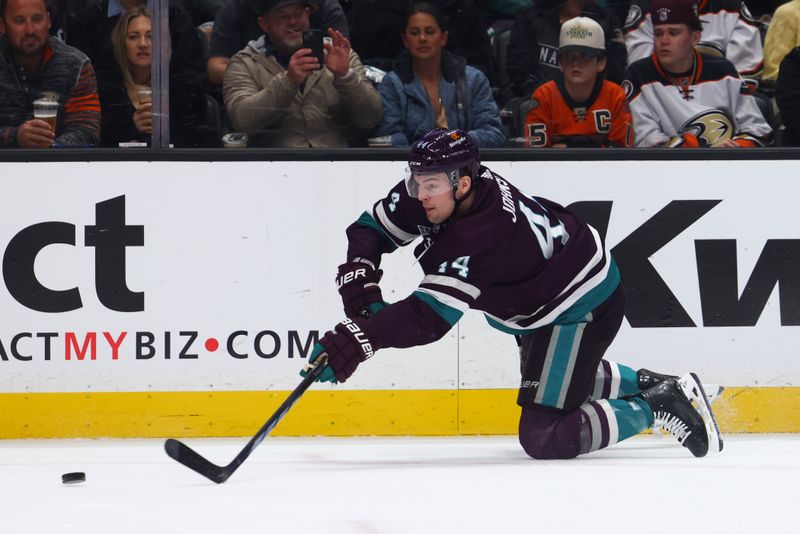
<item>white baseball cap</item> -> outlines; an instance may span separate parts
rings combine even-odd
[[[561,27],[560,32],[558,55],[560,55],[571,52],[579,52],[590,57],[595,57],[605,53],[605,39],[603,30],[599,23],[592,19],[587,17],[575,17],[563,23]]]

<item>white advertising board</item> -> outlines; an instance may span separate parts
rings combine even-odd
[[[0,199],[0,233],[4,285],[0,290],[0,388],[3,392],[284,390],[293,388],[313,336],[341,320],[341,305],[333,281],[336,266],[346,258],[345,227],[402,177],[402,162],[208,162],[100,163],[0,163],[5,192]],[[666,242],[643,259],[630,252],[620,269],[646,273],[649,263],[676,299],[664,322],[689,319],[693,326],[636,325],[625,322],[607,357],[633,365],[678,372],[692,367],[728,385],[796,385],[800,383],[798,301],[800,269],[790,273],[792,240],[800,240],[793,162],[493,162],[489,166],[528,192],[567,204],[596,201],[610,207],[607,231],[609,245],[661,239]],[[519,378],[514,338],[491,330],[479,314],[469,313],[445,338],[434,344],[405,351],[384,350],[360,368],[358,374],[339,389],[451,389],[514,388]],[[403,299],[422,278],[409,248],[385,257],[382,287],[387,301]],[[729,294],[709,283],[719,265],[707,267],[702,288],[698,276],[698,245],[707,259],[733,247],[738,293],[731,305]],[[717,310],[703,287],[729,303],[747,325],[711,327],[702,309]],[[677,234],[668,222],[703,208],[707,211]],[[757,282],[749,295],[745,289],[751,277]],[[671,204],[669,217],[655,215]],[[655,218],[655,229],[641,226]],[[777,253],[765,246],[777,243]]]

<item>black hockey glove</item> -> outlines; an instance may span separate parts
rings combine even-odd
[[[362,319],[344,319],[333,331],[329,331],[320,339],[319,343],[328,355],[328,367],[333,370],[337,382],[345,382],[353,373],[360,363],[371,357],[379,348],[368,336],[363,327],[366,321]]]
[[[379,282],[382,276],[382,270],[376,270],[367,263],[357,262],[349,262],[339,266],[336,281],[343,304],[345,315],[350,318],[368,318],[384,305]]]

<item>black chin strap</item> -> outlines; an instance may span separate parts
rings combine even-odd
[[[456,198],[457,184],[453,188],[453,197],[455,204],[454,210],[450,217],[444,222],[448,222],[457,215],[462,202],[468,198],[472,194],[474,190],[474,181],[471,177],[470,186],[464,196],[460,199]]]

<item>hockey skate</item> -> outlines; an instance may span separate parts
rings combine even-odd
[[[692,405],[679,382],[674,379],[667,379],[644,391],[639,394],[650,406],[654,414],[654,422],[653,429],[654,433],[663,430],[675,437],[680,444],[689,449],[695,457],[702,457],[706,455],[709,449],[709,437],[706,425],[701,415]]]
[[[678,380],[678,376],[657,373],[643,368],[637,371],[637,380],[640,391],[644,391],[652,387],[665,380],[672,379]],[[707,400],[709,405],[714,403],[719,397],[725,388],[722,386],[714,384],[702,384],[703,390],[705,391]]]
[[[710,452],[721,452],[723,448],[723,440],[708,399],[708,395],[698,377],[695,373],[688,373],[680,378],[678,382],[684,394],[689,400],[692,405],[702,417],[708,437]]]

